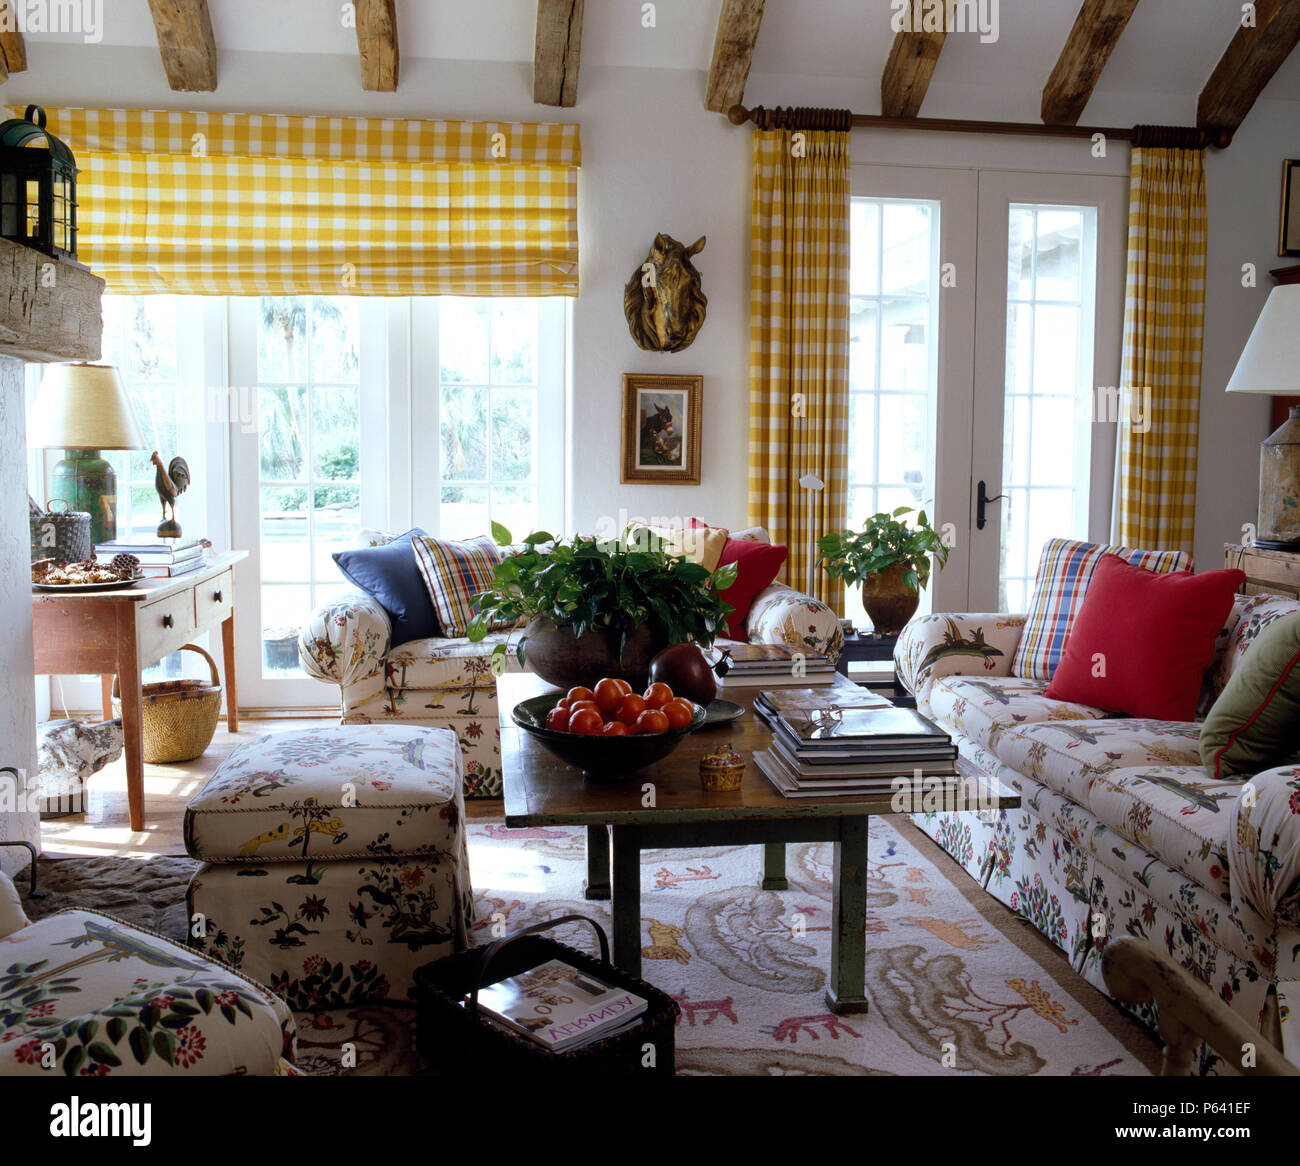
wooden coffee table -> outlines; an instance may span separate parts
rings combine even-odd
[[[697,730],[668,757],[618,782],[587,780],[571,766],[554,757],[511,721],[511,710],[520,701],[555,689],[533,674],[505,674],[498,679],[506,826],[517,828],[574,825],[586,827],[588,870],[587,898],[608,897],[612,837],[613,962],[634,975],[641,971],[640,851],[756,843],[764,846],[764,889],[786,890],[784,845],[793,842],[832,842],[834,849],[831,967],[826,1002],[835,1012],[865,1012],[865,926],[868,819],[873,814],[892,814],[891,792],[851,798],[788,799],[770,785],[752,760],[753,751],[769,747],[771,733],[752,713],[751,702],[759,688],[726,689],[725,697],[745,707],[745,715],[734,723]],[[747,759],[742,789],[729,793],[710,793],[701,788],[697,767],[702,756],[729,742]],[[979,775],[980,807],[999,809],[1018,807],[1019,795]]]

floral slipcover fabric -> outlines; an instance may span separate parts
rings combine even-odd
[[[207,863],[194,874],[188,894],[192,941],[202,951],[271,986],[296,1009],[343,1007],[376,999],[405,999],[416,967],[464,947],[473,906],[465,833],[460,749],[452,733],[434,728],[391,724],[294,731],[257,738],[236,749],[188,805],[185,818],[186,850]]]
[[[450,730],[460,744],[465,797],[501,797],[503,792],[497,700],[491,656],[495,644],[519,639],[517,633],[495,632],[476,644],[463,638],[436,637],[408,642],[390,651],[391,624],[386,612],[371,598],[357,592],[315,612],[299,632],[299,657],[304,670],[314,678],[340,686],[342,723],[348,725],[395,723],[436,726]],[[745,622],[751,642],[777,643],[838,660],[844,637],[837,616],[826,605],[776,582],[757,595]],[[505,658],[506,671],[521,670],[514,651]]]
[[[187,1075],[292,1075],[297,1028],[286,1004],[259,983],[156,935],[103,914],[73,910],[56,913],[0,939],[0,1075],[128,1076]]]
[[[913,816],[915,821],[994,896],[1017,911],[1065,951],[1078,971],[1104,992],[1100,957],[1109,935],[1126,934],[1158,943],[1300,1064],[1300,1004],[1300,821],[1300,766],[1279,767],[1244,781],[1215,782],[1199,761],[1197,724],[1111,717],[1100,710],[1046,700],[1040,683],[1004,675],[1015,646],[998,638],[1015,616],[957,615],[925,617],[907,625],[895,652],[899,675],[918,698],[918,706],[952,733],[964,756],[1023,795],[1021,808],[997,813],[955,812]],[[1260,630],[1273,620],[1300,609],[1297,600],[1239,596],[1207,670],[1200,708],[1207,710]],[[1214,1054],[1202,1050],[1202,1071],[1214,1071]],[[1154,1024],[1150,1008],[1135,1012]]]

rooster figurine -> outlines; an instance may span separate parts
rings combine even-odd
[[[163,520],[156,531],[159,538],[178,539],[183,532],[175,517],[175,500],[189,487],[191,476],[186,461],[179,456],[172,458],[166,469],[158,452],[153,451],[150,461],[156,466],[155,489],[162,505]],[[169,504],[171,508],[171,517],[167,518]]]

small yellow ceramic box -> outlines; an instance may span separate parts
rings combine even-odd
[[[702,785],[705,790],[717,792],[738,790],[741,786],[745,763],[743,758],[732,748],[730,743],[714,752],[707,754],[700,761],[700,776]]]

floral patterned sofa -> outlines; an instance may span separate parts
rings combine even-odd
[[[450,728],[455,733],[463,752],[465,797],[501,797],[502,787],[497,700],[491,657],[493,646],[508,639],[507,631],[488,635],[482,642],[440,637],[410,641],[395,648],[390,647],[391,625],[386,611],[373,599],[359,592],[316,611],[302,628],[299,639],[300,662],[310,676],[338,685],[341,696],[341,724],[394,723]],[[758,593],[744,622],[751,642],[785,644],[838,659],[843,645],[843,635],[836,614],[822,602],[775,582]],[[507,671],[521,670],[513,651],[507,655]]]
[[[1273,767],[1250,778],[1214,781],[1199,759],[1199,724],[1117,717],[1092,707],[1046,699],[1044,682],[1011,677],[1010,670],[1025,617],[1002,614],[938,614],[917,618],[900,635],[895,658],[899,677],[925,712],[952,734],[964,757],[1022,794],[1022,807],[1014,811],[916,814],[913,820],[990,893],[1028,920],[1065,952],[1078,972],[1105,993],[1100,959],[1108,936],[1131,935],[1160,945],[1300,1065],[1300,765]],[[1264,625],[1300,610],[1300,601],[1267,596],[1238,596],[1205,677],[1197,714],[1203,717]],[[1213,1069],[1213,1055],[1202,1049],[1202,1071]]]

